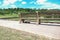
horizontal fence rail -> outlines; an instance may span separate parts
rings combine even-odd
[[[24,24],[25,21],[30,23],[32,21],[37,23],[38,24],[43,23],[41,22],[52,23],[60,23],[60,14],[58,13],[50,13],[50,16],[48,13],[42,14],[44,13],[34,12],[31,12],[27,13],[20,13],[19,18],[20,16],[20,23],[23,22]]]

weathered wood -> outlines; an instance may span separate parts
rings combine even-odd
[[[23,24],[25,19],[20,20],[22,21]]]
[[[59,13],[54,13],[54,14],[53,13],[50,14],[50,13],[48,14],[48,13],[44,14],[37,11],[36,12],[29,12],[29,13],[20,13],[19,17],[20,17],[20,23],[23,22],[24,24],[25,20],[28,20],[26,22],[29,22],[30,23],[33,20],[33,22],[36,22],[36,24],[41,24],[41,22],[43,22],[43,20],[46,20],[48,22],[52,21],[52,20],[60,20],[60,14]],[[49,17],[48,19],[47,17]],[[36,21],[34,21],[35,19]],[[54,17],[57,16],[57,17]],[[48,16],[46,17],[46,16]],[[49,21],[49,20],[51,20]],[[47,20],[48,20],[48,21]],[[53,23],[54,23],[54,22]],[[60,23],[60,22],[59,23]]]
[[[41,18],[41,20],[60,20],[60,18]]]
[[[22,19],[21,20],[21,16],[22,18],[21,13],[19,13],[19,23],[21,23]]]
[[[36,15],[37,19],[37,24],[40,24],[41,23],[39,18],[39,14],[37,10],[36,13],[37,17]]]

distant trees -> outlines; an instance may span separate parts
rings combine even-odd
[[[39,11],[41,13],[60,13],[60,9],[49,9],[51,10],[45,9],[35,9],[23,8],[10,8],[6,9],[0,9],[0,15],[11,14],[11,15],[14,14],[18,14],[18,12],[32,12]]]

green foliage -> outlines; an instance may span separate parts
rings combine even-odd
[[[6,9],[0,9],[0,15],[11,14],[11,15],[14,14],[18,14],[18,12],[24,12],[35,11],[35,10],[27,8],[28,9],[22,8],[10,8]]]
[[[18,12],[33,12],[38,11],[42,13],[60,13],[60,10],[58,9],[49,9],[51,10],[45,9],[35,9],[23,8],[9,8],[7,9],[0,9],[0,15],[11,14],[11,15],[14,14],[18,14]]]

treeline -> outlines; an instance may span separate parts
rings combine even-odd
[[[10,8],[6,9],[0,9],[0,15],[11,14],[11,15],[14,14],[18,14],[18,12],[32,12],[39,11],[41,13],[60,13],[60,9],[48,9],[50,10],[46,9],[35,9],[23,8]]]
[[[18,12],[25,12],[34,11],[34,9],[32,9],[26,8],[28,9],[20,8],[9,8],[7,9],[0,9],[0,15],[11,14],[18,14]]]

